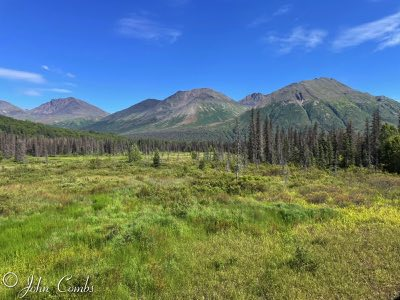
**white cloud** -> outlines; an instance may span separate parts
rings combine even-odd
[[[42,65],[41,68],[46,71],[49,72],[54,73],[59,75],[64,76],[71,78],[75,78],[76,76],[76,75],[70,72],[65,72],[61,69],[53,67],[49,67],[48,65]]]
[[[292,31],[288,36],[284,37],[279,37],[272,35],[267,36],[264,40],[271,44],[277,44],[279,48],[279,52],[283,54],[290,53],[293,49],[298,48],[304,49],[309,51],[320,45],[324,40],[327,35],[326,31],[318,29],[314,29],[308,30],[302,27],[295,27]]]
[[[339,50],[360,45],[367,42],[374,42],[378,44],[376,50],[382,50],[389,47],[400,45],[400,12],[397,13],[372,22],[366,23],[343,31],[336,39],[333,43],[333,47],[335,50]]]
[[[29,72],[10,69],[4,68],[0,68],[0,78],[3,78],[13,80],[17,80],[30,82],[39,84],[43,83],[47,81],[39,74]]]
[[[265,16],[261,16],[255,19],[251,22],[248,25],[248,27],[252,28],[257,27],[261,25],[270,21],[271,19],[271,17]]]
[[[23,92],[24,95],[29,96],[40,96],[44,93],[46,92],[62,94],[67,94],[72,93],[72,91],[67,89],[59,88],[39,88],[35,89],[28,89]]]
[[[264,15],[254,19],[253,21],[248,24],[248,27],[252,28],[257,27],[272,20],[273,18],[281,16],[289,13],[292,9],[293,5],[291,4],[286,4],[277,9],[275,12],[273,12],[272,16],[268,15]]]
[[[182,35],[181,31],[163,25],[157,22],[152,20],[145,16],[134,15],[128,18],[123,18],[118,21],[118,26],[117,30],[120,35],[133,38],[151,41],[173,43]]]
[[[288,4],[281,6],[279,9],[274,12],[273,16],[277,16],[284,15],[290,12],[292,8],[292,5],[291,4]]]
[[[46,92],[61,93],[72,93],[72,91],[67,89],[59,88],[50,88],[48,89],[42,89],[40,90]]]
[[[29,96],[41,96],[41,93],[38,91],[34,89],[27,89],[29,90],[25,90],[23,93],[24,95]]]

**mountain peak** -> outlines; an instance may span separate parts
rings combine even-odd
[[[164,102],[173,106],[177,106],[186,105],[190,103],[231,103],[236,101],[221,93],[209,88],[197,88],[192,90],[184,91],[179,91],[164,100]]]
[[[57,123],[65,121],[78,120],[76,119],[85,120],[96,120],[105,116],[109,114],[106,112],[82,100],[72,97],[63,98],[53,99],[27,112],[21,117],[34,121],[45,123]]]
[[[0,100],[0,115],[11,116],[12,116],[15,114],[24,112],[24,110],[4,100]]]
[[[248,107],[252,107],[256,106],[259,102],[263,101],[263,100],[265,96],[261,93],[254,93],[252,94],[247,96],[243,99],[238,102],[243,105]]]
[[[321,77],[311,80],[307,80],[291,84],[267,95],[260,96],[256,94],[250,95],[241,101],[242,104],[251,106],[264,111],[277,123],[284,126],[310,126],[315,123],[326,129],[333,128],[338,128],[346,126],[350,120],[353,122],[354,127],[360,130],[364,127],[365,119],[371,117],[372,112],[379,108],[382,110],[382,115],[385,115],[385,121],[394,124],[397,122],[400,105],[393,100],[382,97],[376,97],[369,94],[358,91],[332,78]]]
[[[159,131],[166,135],[175,134],[181,130],[191,130],[205,126],[215,126],[238,116],[246,110],[245,108],[225,95],[209,88],[198,88],[187,91],[179,91],[162,101],[151,99],[146,100],[134,105],[129,108],[111,115],[88,127],[87,129],[110,131],[111,132],[121,132],[128,135],[135,133],[146,134],[150,132]]]

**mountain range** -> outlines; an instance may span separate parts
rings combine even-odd
[[[153,99],[146,99],[128,108],[112,114],[108,114],[102,110],[81,100],[73,98],[57,99],[51,101],[31,110],[25,111],[7,102],[0,101],[0,113],[14,118],[31,120],[59,126],[104,132],[110,132],[128,136],[150,137],[193,140],[202,139],[214,139],[225,138],[231,134],[235,118],[239,119],[242,126],[246,126],[250,117],[250,109],[254,108],[260,110],[262,118],[269,117],[276,126],[287,127],[291,126],[302,128],[318,123],[323,129],[343,128],[351,121],[355,129],[363,131],[367,117],[371,120],[374,110],[379,109],[384,122],[397,125],[400,112],[400,103],[384,96],[375,96],[353,89],[334,79],[326,78],[319,78],[291,84],[270,94],[254,93],[239,101],[235,101],[227,96],[208,88],[195,89],[188,91],[179,91],[163,100]]]
[[[54,99],[30,110],[24,110],[6,101],[0,101],[0,114],[22,120],[28,120],[40,123],[58,125],[61,127],[78,127],[79,124],[83,125],[100,119],[108,115],[108,113],[95,106],[92,105],[82,100],[71,97],[68,98]]]
[[[126,135],[151,136],[167,138],[182,135],[205,135],[215,130],[220,125],[227,121],[238,117],[247,110],[245,107],[223,94],[206,88],[202,88],[189,91],[180,91],[169,97],[163,100],[149,99],[145,100],[126,109],[108,116],[97,122],[90,125],[85,128],[90,130],[111,132]]]
[[[343,128],[351,121],[354,127],[359,130],[363,130],[367,118],[372,119],[372,113],[379,108],[383,121],[397,125],[400,111],[400,103],[384,96],[374,96],[351,88],[336,80],[328,78],[317,78],[319,79],[310,80],[292,84],[267,95],[257,94],[253,94],[240,101],[243,105],[250,106],[261,110],[262,114],[267,115],[272,119],[274,123],[284,127],[293,126],[298,127],[311,126],[316,122],[324,129],[338,128]]]

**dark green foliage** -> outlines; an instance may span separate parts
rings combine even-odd
[[[25,140],[23,139],[18,139],[16,140],[15,157],[15,161],[18,162],[23,163],[25,160],[26,151],[26,147]]]
[[[256,110],[252,109],[251,112],[250,122],[248,127],[249,129],[248,130],[249,136],[247,146],[248,158],[250,162],[255,162],[256,156],[256,136],[255,117],[254,115]]]
[[[266,208],[275,215],[277,219],[281,221],[287,225],[294,225],[298,223],[309,221],[325,221],[333,218],[336,216],[336,212],[332,209],[328,208],[306,209],[300,205],[292,204],[278,203]]]
[[[253,109],[248,128],[247,152],[249,161],[255,163],[262,161],[269,163],[282,165],[291,164],[300,165],[306,168],[314,166],[324,169],[331,169],[336,172],[338,167],[347,168],[355,165],[359,166],[381,168],[383,163],[386,170],[397,173],[397,136],[399,131],[393,126],[386,125],[382,127],[379,109],[374,113],[371,127],[367,118],[365,122],[364,133],[354,131],[352,121],[348,122],[346,129],[334,129],[329,132],[322,130],[316,122],[313,127],[302,130],[291,128],[286,129],[278,126],[274,128],[269,118],[265,121],[263,135],[259,126],[260,114]]]
[[[156,149],[153,156],[153,167],[157,168],[161,166],[161,161],[160,154],[158,149]]]
[[[102,161],[98,158],[100,157],[95,157],[97,158],[90,159],[89,162],[89,168],[92,169],[97,169],[101,167],[102,163]]]
[[[316,261],[315,261],[311,258],[309,253],[303,248],[298,246],[292,259],[288,262],[288,266],[294,270],[299,271],[304,271],[313,273],[317,271],[318,265]]]
[[[199,161],[199,168],[200,170],[204,170],[206,166],[206,160],[207,159],[203,158]]]
[[[193,151],[191,153],[191,157],[194,161],[195,160],[199,157],[198,156],[197,152]]]
[[[381,132],[381,145],[382,163],[385,169],[390,172],[395,172],[400,173],[400,132],[393,126],[388,125],[384,125]]]
[[[346,130],[344,134],[343,143],[343,155],[342,166],[346,168],[349,167],[354,164],[354,143],[353,141],[354,137],[354,133],[351,121],[346,127]]]
[[[42,136],[51,138],[58,137],[93,137],[101,139],[107,138],[124,139],[113,135],[105,133],[101,133],[86,131],[81,131],[62,128],[57,127],[53,126],[36,123],[29,121],[23,121],[0,115],[0,132],[2,132],[19,135],[30,136]]]
[[[132,144],[134,145],[130,145],[128,149],[128,162],[132,163],[133,162],[137,162],[141,160],[142,158],[142,154],[137,144]]]
[[[371,151],[372,163],[376,166],[378,167],[380,163],[380,140],[381,124],[381,120],[380,111],[376,110],[373,115],[371,133],[371,147],[370,145]]]

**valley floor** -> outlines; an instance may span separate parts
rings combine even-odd
[[[336,174],[315,169],[304,170],[292,167],[286,177],[277,166],[249,166],[242,173],[237,183],[233,173],[227,173],[225,164],[200,170],[198,160],[193,160],[186,154],[162,154],[162,167],[153,169],[150,156],[139,163],[128,164],[125,157],[63,157],[49,158],[47,164],[43,158],[29,158],[27,164],[19,164],[9,161],[0,161],[0,281],[8,271],[18,275],[19,281],[15,288],[8,288],[0,282],[0,299],[14,299],[27,282],[29,276],[42,277],[42,285],[48,285],[50,290],[40,293],[28,292],[27,299],[45,299],[56,296],[62,299],[335,299],[393,299],[400,290],[400,176],[355,169],[340,171]],[[94,293],[61,293],[57,291],[57,283],[64,275],[72,275],[71,281],[64,281],[63,286],[84,286],[88,275]]]

